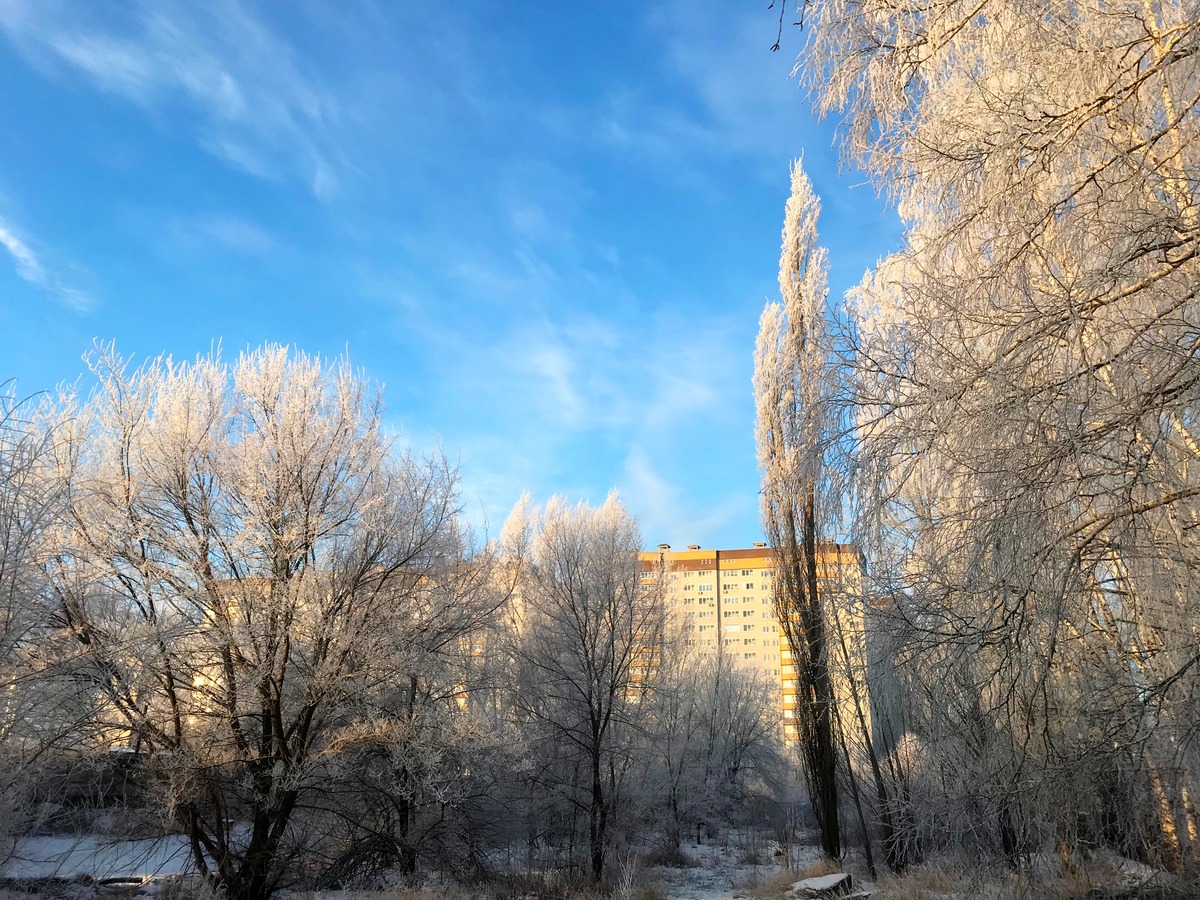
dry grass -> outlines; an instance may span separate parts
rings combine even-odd
[[[767,860],[767,856],[766,851],[762,848],[751,844],[742,846],[738,853],[738,863],[745,865],[763,865]]]
[[[793,880],[799,880],[819,877],[830,874],[841,873],[843,869],[839,862],[823,857],[807,863],[799,872],[793,876]]]
[[[742,886],[738,891],[736,896],[761,900],[781,900],[796,881],[841,872],[842,870],[835,861],[819,859],[810,862],[798,871],[780,871],[769,877],[761,880],[756,879]]]
[[[337,894],[339,900],[465,900],[470,897],[480,897],[484,895],[459,891],[451,892],[418,888],[406,888],[396,887],[377,890],[348,890],[332,892]],[[307,893],[294,893],[290,896],[295,900],[320,900],[326,892],[311,892]]]
[[[493,884],[481,895],[494,900],[602,900],[604,893],[579,873],[558,872],[529,876],[515,876],[502,883]]]
[[[1102,863],[1055,875],[954,869],[931,864],[913,868],[902,875],[884,875],[878,882],[877,900],[1107,900],[1116,898],[1185,897],[1200,896],[1189,892],[1172,893],[1170,887],[1160,896],[1151,887],[1147,893],[1124,884],[1120,872]]]
[[[934,900],[934,898],[954,896],[963,886],[962,879],[944,868],[934,865],[926,865],[913,868],[901,875],[888,874],[881,877],[878,883],[879,893],[879,900]]]
[[[633,891],[630,900],[666,900],[666,894],[662,885],[657,882],[651,882],[639,886]]]
[[[748,897],[757,900],[779,900],[798,878],[797,873],[784,871],[762,880],[755,880],[739,889],[737,895],[741,897]]]
[[[699,865],[698,861],[680,848],[670,847],[652,849],[641,857],[640,864],[644,866],[658,866],[670,868],[692,868]]]

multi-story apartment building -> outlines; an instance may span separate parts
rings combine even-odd
[[[723,653],[744,668],[752,668],[779,688],[784,739],[795,739],[796,670],[786,636],[779,619],[776,598],[776,558],[773,550],[760,541],[749,548],[704,549],[695,544],[682,551],[673,551],[667,543],[640,555],[644,571],[662,567],[666,586],[665,595],[667,609],[677,634],[690,648],[709,653]],[[860,554],[851,545],[823,542],[818,547],[818,574],[821,589],[833,602],[827,604],[831,669],[839,698],[849,698],[849,677],[865,675],[866,661]]]

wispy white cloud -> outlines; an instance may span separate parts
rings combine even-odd
[[[677,179],[698,179],[696,158],[745,160],[763,183],[786,187],[789,161],[801,155],[825,207],[822,226],[825,235],[844,227],[848,237],[833,259],[834,283],[842,266],[853,281],[878,258],[878,246],[895,246],[900,224],[853,166],[839,160],[837,127],[833,119],[822,121],[792,70],[804,38],[785,17],[782,50],[770,52],[779,24],[778,9],[762,7],[732,18],[724,0],[695,0],[684,17],[670,1],[648,5],[644,22],[664,48],[664,60],[683,85],[694,102],[675,107],[665,116],[645,102],[612,101],[604,115],[621,123],[634,135],[634,148]],[[688,157],[680,148],[693,148],[690,167],[680,160]]]
[[[617,324],[581,313],[564,313],[553,319],[538,317],[518,321],[489,336],[485,331],[499,327],[494,323],[482,329],[456,330],[431,339],[444,349],[437,354],[445,371],[445,385],[456,395],[474,398],[479,405],[474,416],[487,427],[509,431],[530,453],[541,453],[540,447],[558,450],[575,440],[628,428],[632,418],[630,387],[635,365],[628,358],[628,333]],[[512,409],[520,410],[520,417],[506,422]]]
[[[774,183],[786,169],[786,159],[808,143],[830,144],[833,130],[819,124],[809,111],[808,101],[791,75],[792,63],[786,52],[770,53],[779,17],[763,4],[759,11],[731,16],[728,4],[719,0],[694,0],[683,17],[674,3],[658,2],[644,6],[643,25],[662,49],[662,64],[680,92],[650,93],[638,85],[614,85],[592,117],[592,134],[614,152],[657,168],[681,186],[715,193],[725,188],[726,177],[713,173],[709,167],[732,161],[750,165],[762,180]]]
[[[211,213],[188,218],[180,218],[170,221],[167,227],[169,240],[174,244],[190,248],[201,246],[213,246],[243,254],[262,256],[270,254],[280,249],[280,244],[274,235],[244,217],[227,213]]]
[[[206,218],[199,223],[201,230],[223,247],[244,253],[266,255],[278,249],[278,244],[273,236],[258,226],[244,219],[234,216],[218,215]]]
[[[681,18],[668,3],[649,8],[648,19],[651,29],[664,40],[667,61],[698,103],[712,149],[755,156],[775,156],[791,142],[788,138],[802,140],[805,136],[806,100],[792,76],[792,64],[788,54],[768,52],[775,33],[777,18],[764,4],[761,15],[746,15],[731,19],[724,4],[703,0],[692,5],[689,16]]]
[[[664,541],[675,544],[704,543],[730,531],[736,523],[755,520],[757,479],[753,466],[731,468],[721,460],[753,460],[753,405],[750,388],[752,326],[729,316],[710,315],[702,319],[684,316],[672,319],[660,317],[648,331],[656,337],[647,343],[631,389],[636,391],[624,458],[615,482],[637,511],[646,541],[651,545]]]
[[[499,522],[524,487],[543,500],[553,492],[600,502],[607,487],[616,485],[641,521],[648,540],[706,540],[739,517],[754,517],[754,471],[730,472],[711,477],[708,461],[722,459],[725,447],[752,433],[748,340],[751,329],[720,315],[669,320],[655,315],[618,321],[567,308],[501,323],[492,318],[447,329],[436,311],[426,322],[429,301],[402,289],[396,298],[407,327],[418,329],[436,375],[425,384],[441,417],[439,425],[450,444],[462,449],[469,499],[491,523]],[[703,505],[715,486],[734,495],[711,508]],[[453,408],[463,411],[458,422],[446,417]],[[752,449],[740,448],[752,461]]]
[[[38,255],[24,238],[20,236],[11,224],[0,217],[0,244],[12,259],[17,275],[25,281],[54,298],[64,305],[79,312],[86,312],[93,307],[92,298],[83,291],[64,283],[58,275],[48,270]]]
[[[16,235],[11,228],[4,221],[0,219],[0,243],[9,253],[15,262],[18,275],[25,280],[39,286],[44,286],[46,279],[45,271],[36,255],[21,238]]]
[[[318,86],[302,71],[291,46],[237,0],[216,0],[202,4],[171,0],[141,0],[122,16],[109,15],[102,21],[86,7],[47,0],[29,3],[0,1],[0,29],[24,54],[42,67],[65,67],[89,80],[95,87],[143,107],[158,107],[181,98],[199,113],[196,138],[205,150],[247,173],[266,178],[298,177],[320,198],[332,196],[344,165],[332,134],[339,108],[332,94]]]
[[[666,542],[680,548],[690,543],[710,544],[716,535],[728,533],[737,523],[753,521],[759,498],[750,487],[739,488],[733,484],[724,485],[720,500],[713,506],[710,494],[697,491],[694,485],[688,485],[670,477],[667,458],[651,451],[640,443],[635,443],[631,448],[618,484],[623,497],[635,504],[645,546],[650,547]],[[741,540],[747,543],[756,537],[752,534],[742,533]]]
[[[128,43],[116,41],[101,35],[60,33],[47,35],[46,44],[63,59],[91,77],[102,87],[143,103],[151,101],[158,85],[153,62]]]
[[[722,458],[726,445],[751,432],[750,360],[755,317],[714,311],[705,295],[662,302],[662,298],[642,296],[627,283],[622,252],[604,242],[617,239],[591,220],[602,196],[563,161],[508,159],[488,172],[489,193],[464,208],[479,216],[401,232],[393,237],[406,255],[439,274],[431,280],[403,267],[364,274],[358,289],[377,301],[399,344],[418,348],[430,371],[420,390],[438,416],[438,426],[449,445],[462,448],[468,506],[478,506],[490,522],[500,521],[525,487],[541,501],[554,492],[601,502],[609,486],[618,485],[632,510],[644,520],[647,537],[669,534],[705,541],[733,516],[723,500],[718,511],[695,499],[726,490],[722,481],[696,479],[697,463],[707,476],[706,460]],[[748,508],[753,519],[753,450],[738,446],[751,467],[725,480],[747,476]]]

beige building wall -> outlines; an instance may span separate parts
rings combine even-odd
[[[701,652],[722,652],[742,667],[753,669],[778,686],[781,700],[780,716],[784,739],[795,740],[796,669],[777,615],[775,591],[776,580],[774,551],[761,542],[748,548],[706,549],[692,544],[685,550],[673,550],[665,544],[640,556],[645,571],[664,569],[666,608],[678,633],[689,646]],[[844,716],[857,715],[849,709],[849,673],[865,675],[865,632],[862,612],[861,567],[859,553],[850,545],[827,542],[818,546],[818,572],[821,587],[830,601],[830,661]]]

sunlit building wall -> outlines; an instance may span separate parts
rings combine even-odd
[[[666,544],[640,554],[644,572],[662,570],[667,610],[676,631],[687,646],[702,653],[722,653],[742,667],[753,669],[779,687],[781,725],[785,739],[795,740],[796,668],[779,618],[776,601],[776,561],[774,551],[762,542],[748,548],[708,549],[691,544],[686,550],[673,550]],[[828,614],[830,661],[842,716],[857,716],[857,709],[851,709],[850,674],[865,682],[866,660],[861,558],[855,547],[826,541],[818,546],[818,580]],[[863,714],[868,715],[863,697]]]

